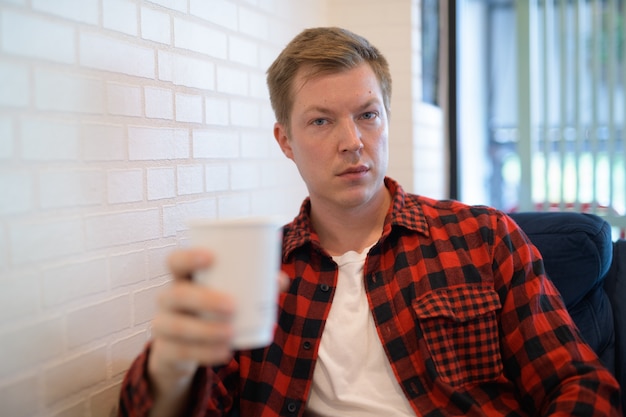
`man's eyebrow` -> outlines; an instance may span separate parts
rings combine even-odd
[[[305,113],[314,112],[326,114],[332,113],[333,112],[329,109],[325,107],[317,105],[312,105],[314,106],[306,107],[304,110]]]
[[[324,114],[332,114],[333,112],[332,110],[326,107],[319,105],[314,105],[305,108],[304,111],[305,113],[312,112],[316,112]],[[378,106],[382,106],[382,102],[377,98],[372,98],[361,105],[357,107],[357,111],[364,111],[374,105]]]
[[[377,98],[372,98],[364,103],[363,105],[358,108],[362,111],[374,105],[378,105],[382,106],[382,101]]]

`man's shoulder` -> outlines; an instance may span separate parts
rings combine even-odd
[[[484,205],[471,205],[452,199],[437,199],[415,194],[407,194],[406,201],[406,208],[411,210],[415,207],[420,207],[425,216],[430,217],[435,217],[448,216],[452,215],[465,217],[492,216],[498,216],[504,214],[492,207]]]
[[[486,205],[470,205],[457,200],[445,199],[436,199],[414,194],[408,194],[405,198],[405,210],[401,217],[414,219],[413,222],[423,224],[423,230],[432,235],[436,229],[444,233],[470,233],[480,230],[485,231],[490,230],[494,231],[503,227],[508,230],[514,227],[509,217],[502,211]]]

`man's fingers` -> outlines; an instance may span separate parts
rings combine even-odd
[[[235,304],[233,298],[227,294],[221,293],[198,285],[190,282],[180,281],[174,283],[171,287],[161,293],[158,299],[158,303],[162,310],[177,311],[197,315],[211,315],[220,318],[228,318],[234,314],[235,308]]]
[[[155,317],[153,324],[153,333],[155,338],[164,338],[177,341],[182,343],[197,344],[229,344],[233,336],[233,330],[229,321],[221,320],[202,319],[195,316],[185,315],[160,314]]]
[[[232,356],[232,350],[228,342],[217,343],[181,343],[174,339],[160,338],[154,340],[151,350],[151,369],[158,373],[166,373],[179,372],[185,374],[192,374],[198,364],[209,366],[213,366],[220,365],[227,362]],[[166,364],[170,364],[169,368]]]
[[[285,272],[281,271],[280,270],[279,277],[279,288],[280,292],[284,292],[288,291],[291,281],[289,277]]]
[[[194,271],[209,267],[213,259],[211,252],[205,249],[199,248],[192,249],[175,251],[168,257],[168,266],[175,279],[180,280],[187,280]]]
[[[229,314],[221,315],[217,313],[211,314],[212,319],[203,318],[196,314],[188,314],[176,313],[172,311],[163,310],[156,315],[152,323],[153,345],[151,354],[152,366],[158,372],[172,372],[187,363],[191,365],[195,363],[209,366],[221,364],[229,360],[232,355],[232,342],[234,334]]]

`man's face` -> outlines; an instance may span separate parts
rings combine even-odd
[[[306,184],[313,204],[323,204],[330,208],[357,208],[371,201],[374,196],[385,190],[383,182],[388,163],[388,121],[381,90],[377,78],[368,64],[362,64],[355,68],[337,73],[320,75],[310,79],[303,77],[306,72],[301,69],[293,84],[294,100],[289,128],[278,123],[274,126],[274,134],[284,154],[295,162]]]

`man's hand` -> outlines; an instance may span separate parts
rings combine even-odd
[[[150,416],[172,416],[181,414],[186,404],[194,375],[199,366],[215,366],[228,362],[232,356],[231,342],[233,337],[232,319],[234,314],[234,301],[230,296],[193,283],[191,277],[194,271],[210,267],[213,259],[211,252],[200,248],[176,251],[169,257],[168,264],[174,282],[159,296],[157,312],[152,324],[153,339],[148,364],[148,373],[155,402]],[[287,290],[290,280],[282,272],[278,278],[281,292]]]
[[[194,271],[210,267],[212,260],[211,252],[201,249],[175,251],[169,258],[169,268],[174,278],[172,285],[161,294],[158,303],[157,313],[153,322],[153,338],[148,365],[148,372],[155,400],[152,416],[178,415],[185,405],[193,377],[199,366],[213,366],[225,363],[231,358],[232,352],[230,345],[233,334],[231,323],[234,311],[234,302],[229,296],[190,282],[190,277]]]

